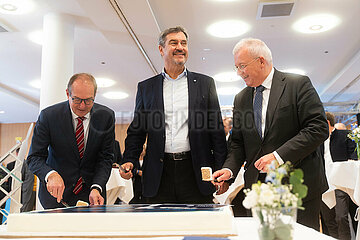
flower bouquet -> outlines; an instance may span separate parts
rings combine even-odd
[[[244,190],[246,196],[243,202],[244,207],[252,210],[252,214],[259,224],[258,232],[260,240],[293,239],[293,225],[296,221],[297,208],[302,208],[302,200],[307,194],[307,187],[303,184],[303,173],[301,169],[292,169],[290,161],[277,168],[275,166],[275,162],[272,162],[269,167],[269,171],[265,180],[266,183],[259,182],[252,185],[252,188]]]
[[[356,124],[352,131],[348,134],[348,137],[353,140],[356,144],[357,157],[359,161],[360,159],[360,127],[357,127]]]

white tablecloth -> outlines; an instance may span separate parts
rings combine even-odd
[[[107,205],[111,205],[115,203],[116,199],[119,197],[123,202],[128,203],[133,197],[133,189],[132,180],[130,179],[128,180],[124,179],[120,176],[119,169],[115,168],[113,168],[109,179],[106,185],[107,193]]]
[[[229,239],[236,240],[257,240],[259,239],[257,234],[256,225],[255,221],[251,218],[235,218],[235,221],[237,229],[237,236],[229,237]],[[302,240],[306,239],[311,240],[328,240],[335,239],[316,231],[312,229],[296,223],[295,227],[294,236],[294,240]],[[165,240],[163,239],[172,240],[178,240],[183,239],[183,235],[178,237],[159,237],[153,238],[149,237],[143,238],[110,238],[113,239],[119,239],[123,240],[125,239],[129,240],[144,239]],[[89,239],[110,239],[105,236],[101,237],[96,237],[96,234],[94,234],[94,237],[75,238],[71,238],[71,240],[75,240],[82,239],[82,240]],[[0,226],[0,237],[7,232],[5,226]],[[39,240],[45,238],[21,238],[24,239]],[[46,240],[54,240],[59,238],[46,238]],[[66,240],[70,238],[68,238],[61,238]]]
[[[329,184],[329,190],[323,194],[322,199],[326,203],[330,209],[335,206],[336,202],[334,190],[339,189],[345,192],[350,196],[354,203],[360,206],[360,161],[356,161],[348,160],[350,161],[338,162],[334,162],[330,164],[327,169],[327,176]],[[358,226],[356,237],[357,240],[360,240],[360,229]],[[357,214],[358,219],[359,221],[359,217]]]

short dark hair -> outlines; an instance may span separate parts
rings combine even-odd
[[[330,112],[326,112],[326,117],[329,122],[330,122],[330,126],[332,126],[333,127],[335,123],[335,115],[334,114]]]
[[[91,74],[87,73],[76,73],[78,74],[74,74],[70,79],[67,86],[67,89],[70,95],[71,95],[72,86],[75,81],[76,80],[81,77],[86,77],[93,83],[94,87],[94,97],[96,94],[97,88],[97,84],[95,79]]]
[[[165,46],[166,38],[168,34],[173,33],[177,33],[181,32],[185,34],[186,40],[188,40],[188,34],[187,34],[185,29],[184,28],[180,26],[175,26],[177,27],[174,27],[166,29],[160,33],[158,41],[158,44],[163,47]]]

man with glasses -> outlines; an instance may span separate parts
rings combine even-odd
[[[45,209],[63,207],[68,205],[73,206],[80,200],[88,202],[92,205],[100,205],[104,204],[106,191],[105,186],[110,175],[113,158],[113,153],[115,118],[114,112],[108,108],[94,102],[97,88],[96,81],[92,75],[85,73],[80,73],[72,76],[69,80],[66,92],[68,100],[54,105],[42,110],[35,127],[30,150],[27,160],[30,170],[40,178],[39,198],[42,205]]]
[[[307,76],[280,72],[273,67],[271,51],[264,42],[258,39],[247,38],[237,43],[233,51],[236,70],[248,86],[235,96],[234,103],[233,118],[232,141],[228,155],[222,169],[214,173],[213,177],[220,182],[236,176],[241,166],[245,161],[245,189],[250,187],[259,180],[264,181],[269,164],[273,161],[280,165],[289,160],[295,168],[301,168],[304,173],[304,183],[308,188],[308,195],[303,201],[304,210],[298,210],[298,222],[315,229],[319,230],[319,217],[321,194],[328,188],[318,146],[328,137],[328,127],[323,107],[318,95]],[[219,185],[224,183],[213,183]]]

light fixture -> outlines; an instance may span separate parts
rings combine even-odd
[[[32,87],[33,87],[37,89],[40,89],[41,87],[41,81],[39,80],[34,80],[29,83]]]
[[[96,78],[96,82],[98,87],[100,88],[104,88],[112,86],[115,84],[115,81],[111,79],[107,78]]]
[[[233,82],[241,80],[241,78],[236,72],[232,71],[228,72],[223,72],[215,75],[214,78],[216,81],[221,82]]]
[[[248,24],[242,21],[236,20],[223,20],[225,21],[220,21],[215,23],[211,25],[207,28],[207,32],[213,36],[221,38],[230,38],[237,37],[249,31],[250,27]]]
[[[32,0],[0,0],[0,13],[7,14],[14,14],[18,15],[19,14],[23,14],[31,12],[34,8],[34,4]]]
[[[6,112],[4,111],[0,111],[0,114],[4,114]]]
[[[293,69],[289,69],[281,70],[284,72],[297,74],[304,75],[307,73],[303,70],[301,69],[291,68]]]
[[[340,19],[336,16],[329,14],[316,14],[318,15],[313,15],[305,17],[299,20],[293,24],[293,29],[300,32],[309,34],[314,33],[324,32],[329,30],[335,27],[340,23]]]
[[[217,91],[218,95],[235,95],[240,92],[241,89],[237,87],[220,87],[222,88],[217,88]]]
[[[129,95],[127,93],[119,91],[110,91],[112,92],[107,92],[103,94],[104,97],[110,99],[124,99],[128,97]]]
[[[37,30],[37,31],[32,32],[28,34],[28,36],[29,40],[30,40],[35,43],[41,45],[43,44],[43,32],[41,30]]]
[[[8,11],[16,11],[18,9],[15,5],[8,3],[4,3],[6,4],[2,4],[1,7],[3,10]]]

